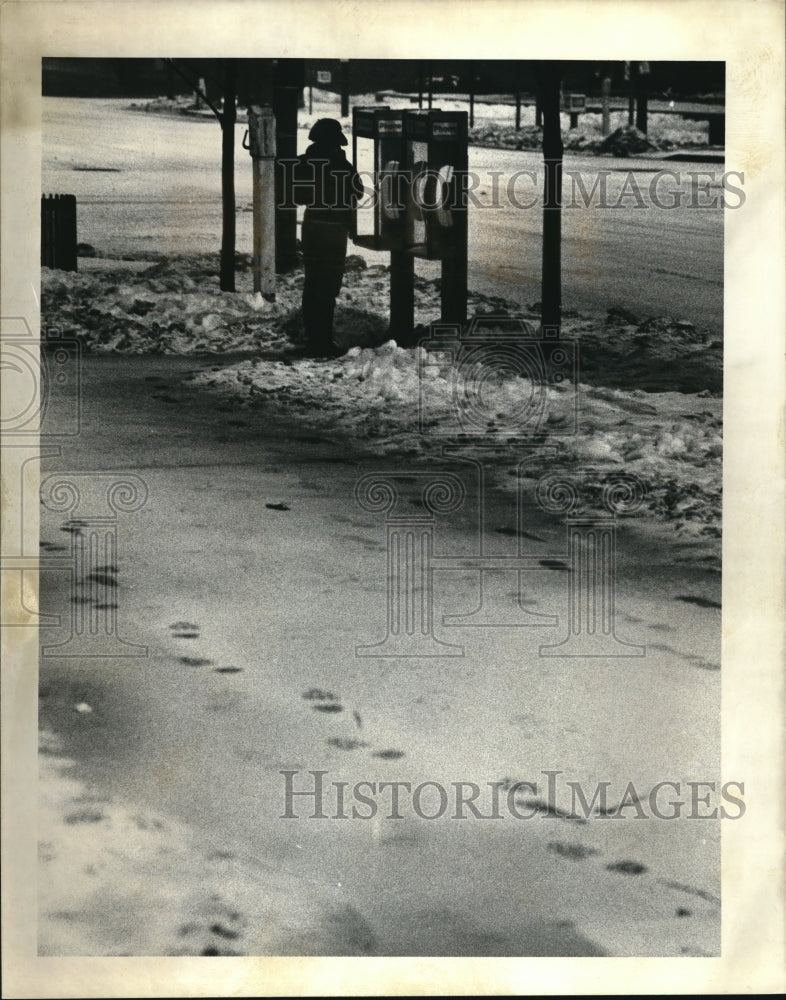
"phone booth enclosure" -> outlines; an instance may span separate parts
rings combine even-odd
[[[468,159],[468,113],[435,109],[427,112],[406,111],[405,130],[412,178],[410,203],[412,240],[410,251],[416,256],[428,259],[448,259],[467,256],[467,200],[466,196]]]
[[[357,212],[353,241],[358,245],[377,250],[392,250],[405,249],[408,244],[406,233],[407,222],[406,203],[407,149],[404,134],[404,112],[392,110],[386,106],[372,107],[354,107],[353,112],[353,162],[363,181],[366,194]]]

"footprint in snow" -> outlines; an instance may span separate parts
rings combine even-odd
[[[722,605],[715,601],[700,596],[690,595],[679,595],[674,599],[683,602],[693,604],[700,607],[721,609]]]
[[[628,860],[614,862],[605,866],[607,870],[629,875],[639,875],[647,872],[647,867],[640,863]]]
[[[77,519],[66,521],[61,527],[61,531],[73,534],[81,534],[82,529],[88,527],[87,522]]]
[[[306,700],[319,701],[336,701],[338,697],[331,692],[317,688],[311,688],[302,694],[302,698]]]
[[[542,559],[538,562],[543,567],[554,570],[566,571],[569,570],[568,564],[563,561],[554,559]]]
[[[174,638],[199,638],[199,626],[190,622],[180,621],[170,625],[169,628]]]
[[[552,841],[547,844],[547,849],[560,856],[566,858],[573,860],[582,860],[588,857],[599,853],[597,849],[580,844]]]
[[[522,529],[518,529],[508,526],[501,526],[494,529],[495,532],[506,536],[517,537],[521,537],[540,542],[544,542],[546,540],[537,535]]]
[[[327,740],[327,744],[343,751],[351,751],[359,748],[363,748],[369,745],[364,741],[348,738],[333,737]]]

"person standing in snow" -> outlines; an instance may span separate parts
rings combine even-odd
[[[363,194],[362,180],[342,149],[348,144],[338,120],[321,118],[312,126],[308,137],[312,143],[294,165],[293,180],[293,196],[296,203],[306,206],[302,225],[301,236],[305,275],[302,302],[302,309],[308,355],[318,357],[337,356],[344,352],[333,342],[333,321],[335,302],[341,288],[347,251],[348,234],[353,227],[354,213]]]

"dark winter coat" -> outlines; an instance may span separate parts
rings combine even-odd
[[[348,230],[353,228],[354,212],[363,194],[363,182],[341,148],[313,143],[298,159],[294,166],[292,192],[294,203],[306,206],[305,221],[339,224]]]

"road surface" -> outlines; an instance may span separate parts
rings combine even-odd
[[[79,240],[92,245],[101,253],[216,252],[221,241],[220,130],[211,119],[188,120],[125,110],[127,101],[48,98],[44,99],[42,191],[77,194]],[[646,195],[656,171],[665,168],[679,171],[678,179],[659,188],[661,201],[669,203],[668,184],[677,184],[689,203],[694,182],[688,171],[723,170],[720,166],[650,160],[589,157],[566,153],[564,170],[578,172],[586,190],[591,191],[599,168],[608,172],[611,209],[592,205],[563,210],[563,307],[602,311],[619,304],[640,316],[669,314],[720,335],[723,316],[723,217],[717,180],[699,200],[715,200],[716,208],[657,209]],[[520,209],[504,195],[510,183],[518,204],[530,202],[533,188],[521,171],[541,171],[540,153],[470,147],[470,170],[478,174],[477,197],[484,207],[491,203],[492,171],[500,172],[501,208],[477,207],[470,212],[470,286],[525,304],[540,300],[541,213],[538,207]],[[240,146],[243,126],[238,126],[236,168],[238,219],[237,250],[251,251],[251,173],[249,156]],[[647,207],[637,207],[635,194],[620,200],[620,190],[629,175],[643,192]],[[438,276],[438,263],[417,261],[419,274]],[[566,177],[564,202],[583,204]],[[387,255],[362,251],[369,260],[387,262]]]

